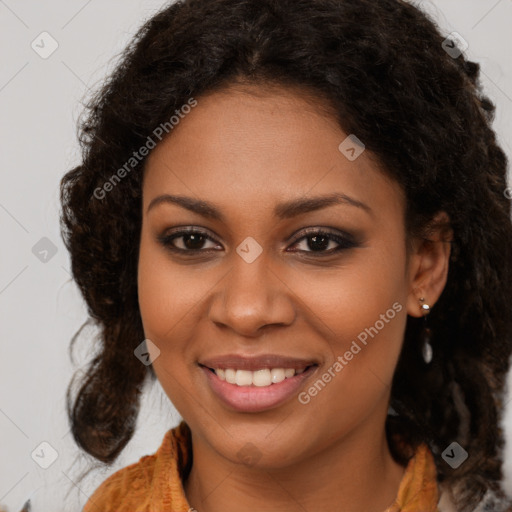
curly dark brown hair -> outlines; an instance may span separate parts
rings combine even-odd
[[[395,0],[182,0],[165,7],[144,24],[124,52],[114,72],[89,102],[79,125],[83,163],[66,173],[61,182],[61,233],[71,256],[73,276],[82,293],[93,321],[101,328],[99,351],[90,362],[74,394],[75,377],[68,386],[67,405],[74,438],[81,448],[101,462],[112,464],[134,433],[142,389],[148,375],[153,382],[156,377],[152,367],[141,364],[132,352],[145,338],[138,305],[137,273],[141,218],[141,182],[145,158],[99,198],[98,192],[147,140],[154,130],[190,99],[237,82],[299,86],[330,102],[344,132],[356,134],[405,192],[407,237],[426,236],[425,227],[438,211],[448,212],[453,233],[448,282],[429,319],[433,334],[434,361],[427,366],[422,359],[420,337],[421,319],[408,317],[404,342],[391,390],[391,406],[397,415],[388,415],[386,431],[394,459],[405,464],[410,456],[397,441],[399,437],[412,447],[427,441],[435,457],[438,479],[456,489],[454,497],[460,510],[471,510],[489,489],[501,493],[503,433],[500,426],[504,403],[504,388],[512,346],[512,238],[511,203],[507,195],[507,160],[491,127],[495,106],[482,94],[478,64],[446,52],[445,37],[427,15],[408,3]],[[444,462],[441,453],[456,440],[471,456],[455,471]]]

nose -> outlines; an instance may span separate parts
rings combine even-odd
[[[229,328],[241,336],[250,337],[260,336],[263,331],[267,332],[266,326],[275,325],[287,326],[293,324],[296,314],[296,310],[294,306],[294,295],[288,284],[280,277],[278,268],[273,268],[264,250],[254,261],[247,260],[234,251],[231,256],[230,267],[228,272],[216,288],[216,293],[211,305],[209,313],[211,321],[217,325]]]

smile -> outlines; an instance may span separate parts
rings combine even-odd
[[[318,368],[317,363],[303,368],[296,369],[290,368],[264,368],[253,371],[227,368],[223,369],[219,368],[215,369],[200,365],[202,371],[206,378],[207,384],[213,395],[217,399],[225,406],[238,412],[260,412],[278,407],[297,394],[303,386],[304,381],[310,378]]]
[[[235,384],[239,386],[249,386],[253,385],[259,387],[264,387],[279,383],[287,379],[303,373],[307,368],[298,369],[288,368],[274,368],[270,369],[266,368],[254,371],[237,369],[219,369],[209,369],[217,375],[219,379],[227,382],[231,384]]]

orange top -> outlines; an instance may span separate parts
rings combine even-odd
[[[187,502],[182,483],[184,473],[188,474],[191,462],[190,454],[192,449],[189,426],[183,420],[178,426],[166,432],[162,443],[156,454],[143,456],[139,461],[123,468],[111,475],[97,488],[84,507],[82,512],[187,512],[194,510]],[[414,455],[409,461],[399,487],[397,498],[384,512],[439,512],[437,505],[439,500],[436,472],[433,456],[426,444],[421,444]]]

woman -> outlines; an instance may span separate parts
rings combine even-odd
[[[83,163],[64,176],[61,189],[63,236],[72,258],[72,273],[102,334],[100,351],[93,359],[74,396],[69,386],[68,407],[74,438],[83,449],[104,463],[112,463],[133,435],[141,391],[146,378],[157,379],[184,420],[168,431],[158,451],[110,476],[90,497],[84,511],[161,510],[209,512],[243,510],[457,511],[512,510],[512,505],[501,489],[503,389],[512,345],[512,273],[512,228],[506,178],[507,161],[491,127],[494,108],[477,87],[478,69],[414,6],[398,0],[185,0],[169,6],[144,24],[105,87],[94,98],[82,126]]]

